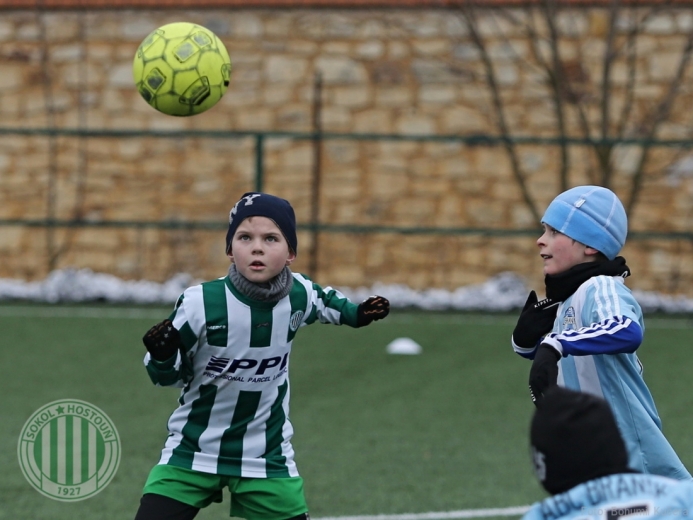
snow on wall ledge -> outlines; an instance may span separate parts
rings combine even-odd
[[[27,301],[49,303],[69,303],[101,301],[110,303],[149,304],[173,305],[184,289],[199,282],[187,274],[178,274],[163,283],[142,280],[138,281],[126,281],[109,274],[95,273],[88,269],[65,269],[53,271],[44,281],[33,282],[11,279],[0,279],[0,301]],[[376,284],[369,288],[337,288],[353,301],[358,302],[373,294],[378,294],[388,298],[393,308],[413,308],[425,310],[447,310],[501,312],[522,308],[529,290],[522,278],[512,272],[505,272],[491,278],[484,283],[462,287],[450,291],[442,289],[414,290],[406,286]],[[693,298],[664,295],[652,292],[633,291],[645,313],[660,312],[672,314],[693,313]]]

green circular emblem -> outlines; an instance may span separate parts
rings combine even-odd
[[[32,414],[22,429],[18,444],[18,458],[24,476],[35,489],[45,496],[61,501],[72,502],[83,500],[100,492],[113,478],[119,466],[121,451],[119,436],[113,422],[101,409],[84,401],[72,399],[64,399],[49,403]]]

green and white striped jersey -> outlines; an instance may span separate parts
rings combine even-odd
[[[277,302],[268,303],[251,300],[240,293],[226,277],[188,288],[179,299],[170,320],[180,332],[186,352],[161,363],[145,355],[144,363],[153,383],[164,386],[183,386],[178,406],[168,421],[169,434],[159,462],[208,473],[255,478],[298,476],[291,440],[293,429],[289,419],[289,390],[288,369],[292,342],[299,327],[316,322],[357,326],[357,306],[337,291],[328,287],[324,289],[300,274],[293,273],[294,283],[289,295]]]

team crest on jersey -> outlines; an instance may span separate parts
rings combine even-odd
[[[290,324],[289,324],[291,332],[296,332],[302,321],[304,314],[304,312],[300,310],[293,313],[290,318]]]
[[[563,324],[563,328],[567,330],[568,329],[572,329],[576,328],[576,319],[574,307],[570,306],[566,311],[564,315]]]

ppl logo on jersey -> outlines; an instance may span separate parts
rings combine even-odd
[[[226,368],[231,358],[225,358],[212,356],[206,367],[206,370],[209,371],[220,373]]]
[[[215,372],[219,374],[228,370],[229,373],[234,374],[240,370],[248,370],[253,369],[254,375],[264,375],[267,370],[276,367],[279,372],[283,371],[287,364],[289,354],[288,352],[281,356],[275,356],[263,359],[247,359],[241,358],[230,360],[230,358],[225,358],[212,356],[205,369],[206,372]]]
[[[567,330],[576,329],[576,319],[574,307],[570,306],[564,314],[563,324],[563,328]]]

